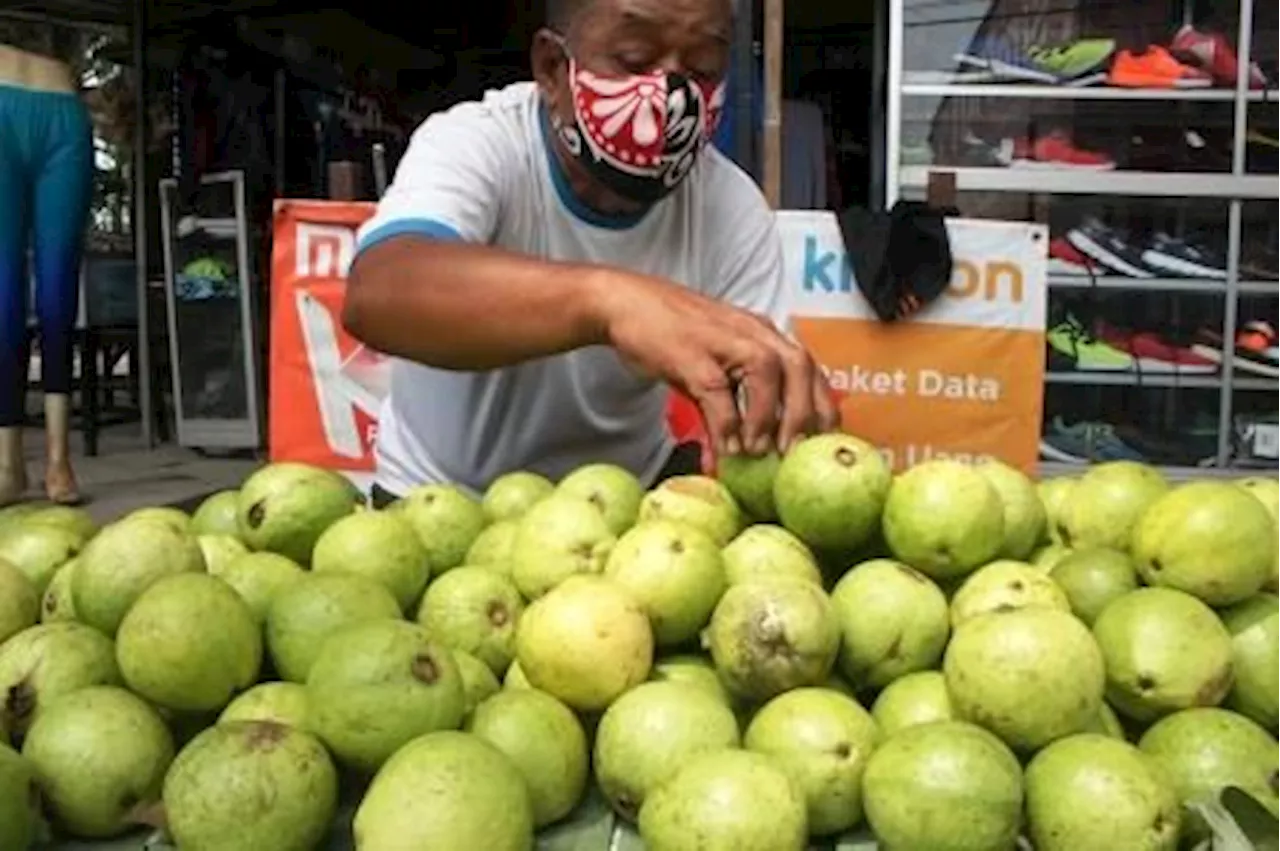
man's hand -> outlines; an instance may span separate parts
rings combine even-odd
[[[833,429],[839,420],[825,379],[808,352],[783,336],[765,319],[661,280],[621,272],[604,274],[594,288],[607,339],[623,357],[647,373],[657,375],[689,396],[700,407],[717,455],[763,454],[775,448],[783,453],[798,436]]]

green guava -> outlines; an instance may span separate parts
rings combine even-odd
[[[1074,552],[1073,550],[1060,544],[1053,543],[1040,548],[1031,556],[1030,563],[1036,568],[1046,572],[1050,571],[1061,561]]]
[[[309,851],[320,846],[337,811],[338,774],[319,740],[304,731],[268,721],[235,721],[218,724],[200,733],[181,751],[164,781],[163,798],[168,830],[176,845],[184,849],[234,848],[238,851]]]
[[[1225,787],[1234,786],[1249,794],[1274,815],[1280,810],[1280,802],[1277,798],[1277,742],[1274,736],[1242,715],[1218,708],[1203,707],[1183,710],[1167,716],[1148,728],[1139,741],[1138,748],[1161,767],[1171,781],[1183,806],[1216,798]],[[1208,830],[1202,819],[1191,810],[1184,822],[1183,837],[1194,844],[1207,835]]]
[[[803,791],[772,759],[749,751],[722,749],[696,755],[668,781],[648,795],[639,815],[639,831],[647,851],[686,851],[692,847],[712,851],[803,851],[807,846],[806,804]]]
[[[650,676],[650,680],[680,683],[694,686],[705,690],[727,706],[732,706],[732,698],[721,681],[710,658],[704,655],[694,654],[679,654],[661,658],[655,661]]]
[[[1215,706],[1227,696],[1233,681],[1231,636],[1213,611],[1202,602],[1184,592],[1163,588],[1142,588],[1121,596],[1106,607],[1094,623],[1093,630],[1107,667],[1107,701],[1120,713],[1136,721],[1152,721],[1168,713],[1197,706]]]
[[[452,653],[462,681],[464,697],[464,717],[469,717],[478,705],[501,690],[501,685],[494,671],[486,664],[471,654],[461,650],[453,649]]]
[[[120,522],[132,522],[137,521],[160,522],[168,525],[176,532],[186,535],[193,535],[190,515],[178,508],[167,506],[151,506],[137,509],[124,516]]]
[[[994,559],[1004,544],[1004,507],[997,492],[984,476],[968,465],[952,460],[930,460],[912,467],[897,477],[890,488],[883,515],[883,532],[886,543],[895,558],[936,579],[960,578]]]
[[[1093,721],[1084,728],[1083,732],[1100,734],[1123,741],[1127,740],[1125,731],[1119,719],[1109,705],[1104,701],[1099,708],[1099,712]]]
[[[40,508],[24,519],[24,525],[44,525],[60,527],[75,534],[79,539],[82,546],[98,532],[99,526],[90,513],[83,508],[60,505],[51,505]]]
[[[727,487],[715,479],[699,475],[686,475],[667,479],[644,496],[640,504],[638,521],[665,520],[687,524],[704,532],[720,547],[727,545],[744,528],[745,520],[740,509]]]
[[[1022,815],[1023,787],[1019,762],[1001,740],[983,728],[961,721],[941,721],[911,727],[888,738],[872,755],[863,776],[863,804],[870,827],[884,847],[938,851],[1009,851],[1015,848]]]
[[[4,736],[0,734],[0,849],[7,851],[24,851],[34,848],[39,824],[38,803],[38,792],[30,765],[6,743]]]
[[[481,501],[481,506],[488,522],[516,519],[523,515],[532,505],[551,494],[555,489],[555,485],[548,479],[538,474],[525,471],[517,471],[500,476],[493,481],[486,490]]]
[[[533,688],[519,665],[518,660],[514,660],[503,677],[502,690],[529,689]]]
[[[519,528],[519,520],[505,520],[495,522],[486,527],[477,537],[468,551],[464,560],[464,564],[483,567],[510,578],[512,571],[512,556],[516,534]]]
[[[423,627],[401,621],[381,620],[355,624],[341,629],[324,642],[312,666],[306,682],[312,728],[340,762],[366,772],[375,772],[395,751],[414,738],[433,731],[458,729],[465,713],[465,698],[460,674],[451,652],[432,642]]]
[[[861,784],[866,765],[880,738],[877,726],[870,714],[852,698],[824,688],[799,688],[775,697],[758,710],[745,732],[743,742],[746,749],[770,756],[796,780],[806,796],[808,830],[812,836],[826,836],[850,829],[862,821]]]
[[[879,689],[906,674],[934,667],[940,660],[950,632],[946,599],[940,589],[924,575],[898,562],[882,559],[857,565],[842,577],[832,590],[831,601],[840,626],[841,640],[838,666],[857,689]]]
[[[237,490],[222,490],[208,497],[201,503],[191,517],[190,525],[192,534],[200,536],[207,535],[224,535],[238,538],[240,531],[237,517],[239,496]]]
[[[35,587],[38,594],[42,594],[58,569],[81,552],[84,542],[79,533],[57,525],[42,525],[23,522],[0,527],[0,559],[22,572]]]
[[[847,434],[834,432],[805,438],[792,445],[783,458],[774,480],[774,497],[781,523],[810,547],[821,550],[847,551],[861,547],[875,534],[892,478],[891,470],[879,450],[868,442]]]
[[[1046,526],[1044,540],[1050,543],[1061,544],[1062,540],[1059,527],[1063,514],[1063,507],[1068,497],[1078,482],[1079,478],[1062,476],[1040,481],[1036,487],[1046,514]]]
[[[498,749],[475,735],[446,731],[421,736],[398,751],[376,776],[360,804],[354,819],[354,839],[356,848],[379,849],[471,849],[487,851],[531,851],[534,847],[534,825],[530,794],[520,770]]]
[[[1026,810],[1030,836],[1037,851],[1077,851],[1088,848],[1142,849],[1146,851],[1176,851],[1181,820],[1181,804],[1170,781],[1158,764],[1128,743],[1094,733],[1082,733],[1058,740],[1039,752],[1027,766],[1025,778]]]
[[[11,734],[22,734],[47,706],[64,695],[89,686],[120,684],[121,678],[112,641],[90,627],[74,622],[61,622],[34,626],[12,637],[0,647],[0,725]]]
[[[645,489],[634,474],[616,465],[597,463],[580,467],[562,479],[557,487],[557,493],[586,500],[594,505],[602,514],[613,536],[620,535],[636,523]]]
[[[216,722],[222,724],[237,721],[261,721],[282,724],[303,731],[309,730],[307,693],[303,685],[290,682],[265,682],[254,686],[234,698],[222,711]]]
[[[527,599],[534,600],[550,591],[570,576],[600,574],[617,539],[602,514],[592,503],[580,498],[557,494],[542,501],[531,508],[521,520],[512,545],[511,575],[517,588]]]
[[[596,732],[593,765],[600,789],[615,811],[629,821],[635,821],[647,797],[698,755],[709,751],[737,747],[740,741],[738,724],[733,712],[724,702],[705,689],[686,683],[667,681],[641,684],[618,698],[603,714]]]
[[[407,512],[382,512],[370,511],[350,515],[339,520],[326,530],[316,543],[312,558],[312,571],[316,574],[341,574],[356,575],[376,581],[385,586],[397,600],[402,610],[408,612],[418,603],[431,575],[431,557],[418,534],[406,519]]]
[[[1280,611],[1276,595],[1259,594],[1220,613],[1223,622],[1232,637],[1234,682],[1225,704],[1269,730],[1275,730],[1280,719],[1280,708],[1277,704],[1280,685]]]
[[[774,484],[781,462],[780,456],[774,451],[761,456],[737,455],[727,455],[718,459],[716,473],[719,480],[729,491],[739,505],[754,522],[768,522],[776,520],[778,515],[773,493]]]
[[[821,587],[823,579],[818,563],[806,545],[796,536],[782,527],[768,524],[756,524],[748,527],[721,551],[727,583],[735,584],[753,579],[777,576],[792,576],[812,582]]]
[[[504,674],[514,657],[517,624],[524,611],[524,604],[514,584],[503,576],[480,567],[463,566],[450,570],[428,587],[417,614],[417,621],[426,631],[431,640],[451,649],[467,651],[482,661],[497,675]]]
[[[183,574],[159,580],[144,592],[122,621],[116,640],[116,652],[122,677],[130,689],[158,706],[177,711],[212,711],[222,709],[236,693],[256,682],[263,655],[261,628],[248,606],[232,588],[219,579],[202,574]]]
[[[109,838],[130,830],[135,808],[157,801],[163,779],[174,757],[174,741],[157,711],[136,695],[116,686],[90,686],[62,696],[44,709],[28,731],[21,750],[38,784],[45,809],[64,832],[85,839]]]
[[[393,595],[381,584],[358,576],[341,574],[319,575],[309,574],[304,579],[281,592],[273,601],[267,616],[265,633],[267,646],[276,671],[283,679],[297,683],[305,682],[323,641],[340,628],[361,622],[400,618],[401,610]]]
[[[1061,505],[1057,525],[1058,534],[1063,543],[1074,549],[1101,547],[1129,551],[1136,526],[1147,510],[1151,506],[1169,491],[1169,483],[1157,469],[1142,463],[1121,460],[1095,464],[1081,477]]]
[[[243,556],[249,554],[250,550],[236,537],[225,534],[202,534],[197,536],[196,540],[205,562],[207,572],[216,576],[220,575],[228,565]]]
[[[1241,488],[1225,481],[1200,481],[1180,485],[1150,506],[1133,533],[1133,552],[1140,575],[1148,585],[1168,587],[1190,593],[1212,606],[1224,606],[1239,602],[1258,592],[1272,575],[1277,532],[1276,525],[1260,501]]]
[[[41,596],[39,590],[26,574],[6,561],[0,559],[0,646],[12,636],[36,624],[41,615]]]
[[[467,724],[467,731],[492,745],[508,757],[520,772],[528,785],[535,827],[540,828],[556,822],[568,815],[582,798],[589,775],[588,743],[581,722],[567,706],[546,693],[531,689],[509,691],[496,694],[478,706]]]
[[[751,581],[731,586],[721,598],[703,635],[703,640],[727,688],[741,699],[761,702],[790,689],[808,685],[821,685],[830,674],[840,647],[840,622],[833,604],[822,589],[807,581],[784,577]]]
[[[650,520],[641,522],[622,535],[610,553],[603,574],[630,592],[649,618],[656,644],[660,647],[678,646],[697,638],[727,586],[721,550],[712,539],[697,528],[667,520]]]
[[[71,581],[73,603],[77,619],[109,636],[114,636],[125,614],[151,585],[162,578],[189,573],[203,573],[206,567],[201,549],[195,539],[168,523],[154,519],[124,520],[107,526],[85,547]]]
[[[1273,524],[1277,524],[1273,538],[1276,544],[1273,553],[1272,574],[1264,585],[1264,589],[1273,593],[1280,592],[1280,480],[1274,477],[1248,477],[1234,482],[1257,498],[1272,518]]]
[[[304,566],[310,565],[314,547],[323,532],[336,521],[353,513],[359,499],[358,493],[340,474],[301,463],[279,462],[262,467],[243,482],[237,498],[237,524],[240,538],[253,550],[276,552]]]
[[[1046,536],[1046,511],[1035,485],[1024,473],[997,460],[989,459],[976,464],[975,468],[995,490],[1003,506],[1003,542],[997,555],[1003,558],[1021,561],[1028,558]]]
[[[421,486],[410,491],[397,505],[395,511],[409,521],[426,550],[430,576],[436,576],[463,563],[467,553],[488,522],[480,503],[453,485],[434,484]]]
[[[1102,654],[1087,627],[1067,612],[1044,608],[1028,608],[982,614],[958,626],[944,656],[943,669],[948,691],[957,718],[979,724],[992,731],[1017,751],[1032,752],[1055,740],[1083,730],[1098,714],[1106,681]]]
[[[654,642],[648,619],[634,598],[621,586],[607,578],[592,576],[573,576],[528,606],[517,630],[517,658],[522,673],[533,687],[547,692],[578,711],[602,710],[624,692],[647,679],[652,665]]]
[[[974,617],[994,611],[1027,608],[1046,608],[1066,612],[1071,612],[1069,600],[1061,588],[1043,572],[1026,563],[1009,560],[999,560],[980,568],[968,576],[950,601],[950,616],[953,629]]]
[[[929,670],[908,674],[890,683],[878,696],[872,706],[871,714],[884,737],[891,736],[908,727],[940,721],[954,720],[954,715],[946,686],[945,678],[941,672]]]
[[[248,606],[255,620],[260,623],[264,622],[272,602],[281,592],[305,578],[307,574],[299,565],[284,556],[269,552],[248,553],[216,571],[210,569],[209,574],[223,581],[236,591]]]
[[[1075,551],[1064,557],[1051,568],[1049,576],[1065,593],[1073,613],[1088,625],[1092,625],[1110,602],[1138,588],[1138,579],[1134,563],[1127,553],[1117,550],[1097,547]]]

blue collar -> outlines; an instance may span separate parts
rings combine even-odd
[[[633,213],[620,213],[606,214],[589,207],[574,194],[563,165],[553,149],[555,142],[555,132],[544,104],[539,103],[539,119],[544,149],[552,182],[561,203],[574,217],[585,223],[596,227],[613,230],[624,230],[633,227],[643,220],[652,207]]]

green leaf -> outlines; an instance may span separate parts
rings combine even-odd
[[[1211,831],[1211,840],[1208,848],[1212,851],[1274,851],[1277,847],[1277,831],[1280,827],[1280,822],[1249,794],[1235,787],[1226,787],[1215,797],[1188,802],[1187,807],[1203,819]]]
[[[593,790],[565,820],[542,831],[538,836],[537,851],[608,851],[615,826],[615,816],[605,800]]]

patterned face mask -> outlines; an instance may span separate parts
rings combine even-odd
[[[671,193],[690,172],[699,155],[714,133],[724,106],[725,84],[694,81],[684,75],[658,70],[639,75],[603,76],[579,67],[564,43],[575,118],[573,127],[553,117],[553,125],[570,153],[599,181],[620,196],[649,205]]]

